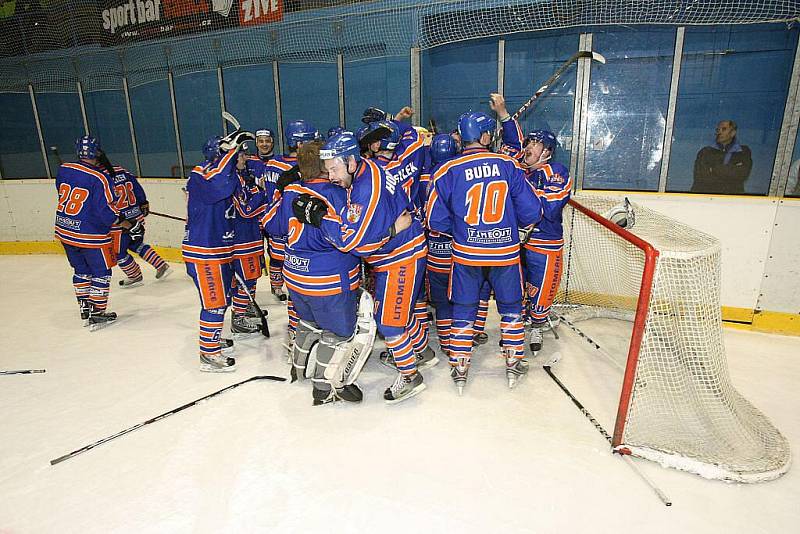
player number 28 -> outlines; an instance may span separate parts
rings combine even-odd
[[[467,224],[475,226],[480,223],[487,224],[495,224],[499,222],[503,219],[505,203],[508,190],[507,182],[496,181],[485,183],[475,183],[467,192],[466,198],[467,206],[467,213],[464,219]]]
[[[88,198],[89,194],[89,190],[78,187],[71,188],[70,184],[62,184],[59,188],[59,201],[57,207],[58,211],[70,216],[77,215],[82,210],[84,203]]]
[[[117,204],[117,209],[123,209],[137,204],[137,200],[133,188],[133,184],[129,182],[126,182],[115,186],[115,194],[118,199]]]

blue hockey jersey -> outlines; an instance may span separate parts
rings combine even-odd
[[[242,172],[249,172],[249,168],[237,173],[238,180],[233,197],[233,201],[236,212],[236,216],[234,220],[234,256],[264,255],[264,242],[260,224],[260,220],[266,211],[269,200],[268,193],[256,185],[248,186]]]
[[[236,170],[236,150],[230,150],[217,161],[194,167],[187,182],[188,201],[186,230],[182,245],[183,258],[185,262],[202,263],[227,263],[232,261],[235,211],[232,198],[239,180]]]
[[[325,201],[328,206],[329,214],[325,217],[338,227],[341,223],[338,213],[346,211],[347,205],[347,191],[325,179],[313,179],[287,185],[281,198],[273,204],[262,219],[263,229],[271,235],[286,237],[285,255],[283,273],[287,287],[302,294],[314,296],[334,295],[339,293],[344,289],[357,289],[360,278],[360,260],[355,256],[340,251],[321,229],[300,223],[293,214],[292,203],[296,197],[302,194],[309,194]]]
[[[453,236],[453,261],[466,265],[489,266],[514,265],[519,259],[519,241],[518,228],[528,226],[540,220],[542,211],[541,202],[526,179],[524,171],[516,160],[506,155],[493,153],[483,148],[465,149],[462,154],[443,164],[432,176],[432,191],[426,208],[427,220],[430,229]]]
[[[340,250],[363,257],[377,271],[387,270],[392,265],[414,261],[427,255],[424,232],[418,220],[414,219],[411,226],[390,239],[388,230],[403,211],[413,212],[413,206],[396,176],[387,172],[373,160],[361,160],[348,192],[348,201],[345,209],[337,214],[338,221],[324,219],[322,227],[326,234]]]
[[[119,166],[114,166],[114,175],[112,179],[114,195],[116,199],[116,205],[122,218],[132,221],[138,221],[144,218],[140,205],[147,203],[147,197],[136,176],[126,169]]]
[[[55,182],[58,193],[58,200],[55,218],[55,237],[61,242],[78,247],[89,248],[99,248],[108,246],[113,242],[110,233],[113,224],[118,220],[119,210],[116,205],[116,199],[112,190],[110,178],[106,173],[98,168],[83,162],[65,163],[60,166]]]
[[[565,166],[556,162],[545,165],[538,169],[529,171],[526,176],[542,202],[543,214],[542,220],[536,225],[525,247],[530,249],[537,248],[560,248],[563,244],[563,235],[562,212],[564,207],[569,201],[573,183],[568,170]]]

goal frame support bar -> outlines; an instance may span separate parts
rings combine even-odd
[[[570,198],[569,203],[576,210],[643,251],[645,258],[644,266],[632,332],[626,363],[623,381],[611,445],[614,451],[623,454],[631,454],[622,444],[622,440],[627,420],[639,356],[652,293],[652,288],[659,252],[649,243],[574,200]]]

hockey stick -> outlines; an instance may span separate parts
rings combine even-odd
[[[238,283],[244,290],[249,300],[255,309],[261,321],[261,332],[263,336],[268,338],[270,337],[270,333],[267,321],[266,315],[257,303],[244,281],[239,273],[234,271],[235,277]]]
[[[223,119],[230,123],[234,127],[235,131],[237,131],[241,130],[241,127],[239,121],[230,113],[226,111],[223,111],[222,114]]]
[[[50,146],[49,148],[51,152],[55,155],[59,164],[59,165],[63,164],[63,161],[60,155],[56,146]]]
[[[23,374],[27,374],[44,373],[47,371],[43,369],[28,369],[26,370],[16,370],[4,371],[0,371],[0,375],[8,375]]]
[[[150,210],[147,213],[157,216],[161,217],[178,221],[186,222],[186,219],[171,215],[161,213]]]
[[[607,441],[611,444],[613,440],[612,437],[582,404],[558,378],[552,371],[550,366],[547,365],[542,367],[548,375],[569,398],[579,410],[594,426]],[[671,500],[644,473],[640,471],[638,467],[630,457],[629,453],[622,452],[615,449],[613,452],[618,453],[634,471],[654,492],[666,506],[672,506]]]
[[[518,119],[544,92],[548,90],[553,83],[574,63],[583,58],[589,58],[602,64],[606,63],[606,58],[597,52],[583,51],[579,51],[574,54],[561,65],[544,83],[534,94],[531,98],[526,101],[522,106],[512,117],[513,120]]]
[[[169,411],[100,440],[92,444],[83,447],[50,461],[50,465],[55,465],[112,440],[134,431],[146,425],[160,420],[184,410],[206,400],[246,383],[259,380],[285,381],[285,378],[268,375],[259,375],[231,385],[222,389]]]

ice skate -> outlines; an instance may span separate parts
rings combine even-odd
[[[205,372],[217,373],[226,372],[231,372],[235,370],[236,362],[234,358],[226,356],[222,354],[217,354],[208,356],[204,355],[200,355],[200,371]]]
[[[123,288],[130,288],[137,287],[143,285],[143,276],[139,275],[138,277],[134,278],[128,278],[119,281],[119,286]]]
[[[238,337],[246,337],[260,333],[260,325],[254,324],[250,322],[244,313],[232,313],[231,327],[231,331],[235,338]]]
[[[83,322],[83,326],[85,327],[89,325],[89,319],[91,307],[89,302],[86,300],[79,300],[80,316]]]
[[[168,263],[164,263],[161,267],[158,268],[154,277],[158,280],[165,278],[173,272]]]
[[[543,335],[544,325],[540,324],[533,324],[530,329],[529,334],[529,346],[531,353],[535,356],[542,349],[543,339]]]
[[[277,287],[279,288],[273,288],[271,292],[279,301],[284,302],[286,301],[288,297],[282,287]]]
[[[388,404],[396,404],[414,396],[422,392],[427,387],[423,382],[423,376],[418,371],[412,375],[398,374],[394,383],[384,391],[384,398]]]
[[[451,367],[451,376],[457,388],[459,396],[463,396],[463,390],[466,384],[468,375],[469,365],[469,361],[465,358],[459,358],[457,363]]]
[[[340,389],[331,388],[330,390],[322,390],[314,388],[312,392],[313,400],[313,406],[317,406],[334,402],[341,401],[353,403],[360,403],[363,399],[363,393],[355,383],[351,385],[347,385]]]
[[[439,360],[434,351],[429,347],[428,347],[421,353],[415,353],[416,359],[416,365],[418,370],[422,370],[433,367],[439,363]],[[382,364],[392,369],[397,369],[391,352],[387,350],[380,353],[379,357]]]
[[[477,346],[486,344],[488,341],[488,335],[484,332],[480,332],[473,335],[473,346]]]
[[[524,376],[528,371],[528,365],[526,361],[515,356],[512,351],[506,351],[506,373],[509,389],[513,389],[516,385],[520,378]]]
[[[260,317],[255,308],[255,307],[251,301],[247,306],[245,313],[245,316],[252,319],[259,319],[260,321]]]
[[[221,350],[223,354],[232,354],[235,352],[234,341],[231,339],[225,338],[221,338],[219,342],[220,346],[220,350]]]
[[[88,319],[88,324],[90,331],[94,332],[110,325],[117,319],[117,314],[113,312],[107,312],[104,310],[98,310],[92,309]]]

